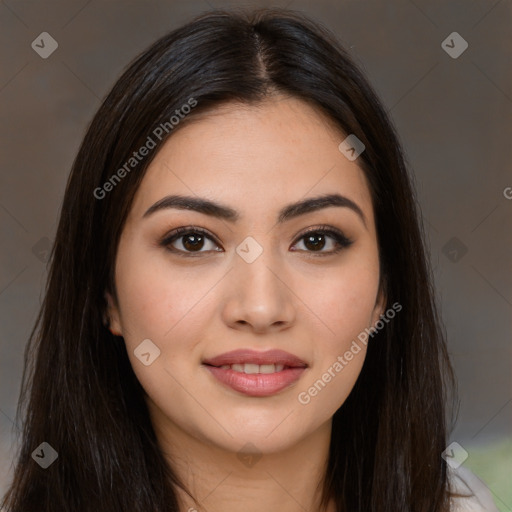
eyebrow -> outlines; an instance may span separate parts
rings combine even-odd
[[[203,198],[179,195],[169,195],[161,199],[155,203],[144,213],[143,218],[147,218],[152,214],[160,210],[173,208],[178,209],[191,210],[217,218],[232,222],[238,221],[242,216],[237,211],[228,206]],[[348,198],[339,194],[328,194],[320,196],[306,199],[290,204],[282,208],[278,214],[278,223],[283,223],[299,216],[329,207],[345,207],[350,209],[358,215],[367,229],[367,222],[364,214],[362,210],[355,202]]]

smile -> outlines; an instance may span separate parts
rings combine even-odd
[[[214,378],[214,383],[219,383],[224,387],[245,395],[255,397],[264,397],[274,395],[294,384],[308,367],[307,363],[298,357],[285,351],[275,349],[262,352],[246,348],[224,353],[202,361],[203,365]]]
[[[282,371],[284,369],[284,365],[280,364],[266,364],[260,365],[252,363],[248,363],[244,364],[240,364],[224,365],[220,366],[221,369],[232,369],[233,371],[248,374],[270,374]]]

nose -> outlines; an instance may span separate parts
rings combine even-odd
[[[222,313],[224,322],[230,327],[235,329],[249,331],[260,334],[287,329],[296,321],[296,304],[297,298],[293,291],[293,284],[285,270],[276,258],[272,258],[269,251],[264,251],[256,260],[249,263],[240,257],[236,256],[234,262],[234,268],[229,272],[225,300]]]

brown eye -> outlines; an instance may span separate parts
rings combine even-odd
[[[320,250],[324,248],[326,243],[325,235],[321,233],[314,234],[310,234],[304,237],[304,243],[305,247],[309,250],[315,251]]]
[[[202,234],[190,233],[190,234],[182,236],[181,235],[182,245],[186,250],[193,251],[200,250],[204,246],[205,238]]]
[[[300,237],[299,242],[303,243],[305,249],[298,249],[306,252],[319,253],[319,255],[326,255],[338,253],[343,249],[348,247],[354,242],[349,239],[341,232],[332,228],[315,228],[307,232]],[[331,247],[324,251],[323,250],[326,246]]]
[[[218,246],[213,238],[204,230],[200,228],[187,227],[174,230],[163,239],[160,244],[172,252],[188,255],[195,253],[201,253],[208,252],[212,250],[217,252],[219,251]],[[208,247],[208,243],[210,243],[210,247]],[[202,250],[206,247],[206,250]]]

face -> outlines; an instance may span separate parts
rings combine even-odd
[[[366,346],[357,339],[362,332],[374,325],[384,311],[384,298],[380,296],[378,247],[370,192],[363,171],[337,149],[345,136],[317,111],[300,100],[280,97],[255,106],[229,104],[187,124],[171,136],[152,161],[137,192],[119,242],[115,271],[118,304],[109,296],[111,327],[123,335],[134,372],[144,389],[155,430],[235,452],[251,442],[264,454],[290,448],[328,424],[355,384],[366,355]],[[223,207],[199,210],[189,201],[186,208],[161,199],[176,195],[213,202]],[[343,196],[335,203],[307,201],[330,195]],[[237,350],[254,352],[223,358],[216,357]],[[310,207],[288,207],[303,202]]]

